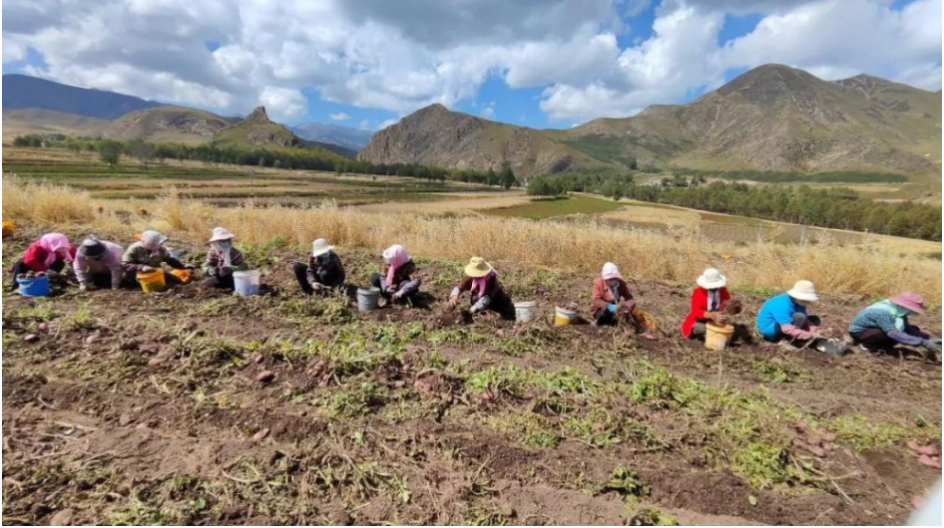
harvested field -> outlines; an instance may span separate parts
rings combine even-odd
[[[249,247],[248,256],[263,272],[266,296],[241,299],[188,286],[148,297],[136,291],[78,293],[74,288],[47,300],[25,299],[3,292],[3,523],[46,524],[68,518],[73,524],[531,524],[620,524],[624,523],[866,525],[901,524],[910,513],[912,500],[940,478],[940,470],[923,466],[908,444],[941,452],[941,367],[914,357],[849,356],[841,359],[744,343],[720,355],[675,337],[686,308],[688,285],[636,280],[630,286],[663,326],[660,342],[640,342],[624,330],[586,326],[556,329],[545,322],[555,304],[573,301],[588,305],[590,275],[532,268],[511,262],[496,262],[514,298],[538,300],[544,318],[527,328],[485,319],[465,326],[441,304],[462,266],[450,260],[418,260],[429,296],[427,308],[397,307],[359,315],[345,297],[307,299],[296,294],[288,266],[301,253],[275,243]],[[839,333],[866,297],[828,295],[821,307],[828,333]],[[379,265],[375,252],[341,246],[351,284],[362,283]],[[5,266],[40,230],[29,227],[3,244]],[[736,291],[749,308],[747,322],[762,299],[746,291]],[[939,333],[941,314],[937,311],[918,322]],[[181,242],[186,258],[197,259],[201,247]]]

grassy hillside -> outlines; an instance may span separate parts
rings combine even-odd
[[[107,127],[108,122],[103,120],[48,110],[34,109],[3,109],[3,141],[8,142],[19,136],[33,134],[60,134],[82,136],[97,136]]]

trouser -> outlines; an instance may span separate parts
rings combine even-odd
[[[653,332],[657,330],[658,326],[654,319],[647,313],[635,307],[630,314],[619,310],[615,314],[607,309],[595,311],[593,315],[598,326],[615,326],[619,323],[621,319],[625,322],[630,322],[638,333]]]
[[[26,265],[24,261],[20,258],[13,266],[11,270],[12,276],[12,282],[11,286],[15,288],[19,286],[16,282],[16,277],[21,274],[26,274],[34,271]],[[66,262],[60,258],[48,267],[49,270],[58,273],[62,273],[66,268]]]
[[[309,284],[307,276],[308,269],[308,265],[300,262],[295,262],[293,265],[293,271],[301,291],[307,295],[312,295],[316,293],[315,289]],[[322,285],[326,288],[320,291],[320,293],[327,294],[340,287],[340,285],[336,286],[330,286]]]
[[[235,283],[232,275],[223,276],[215,275],[206,278],[199,283],[200,288],[215,288],[233,291],[235,290]]]
[[[703,322],[699,322],[694,325],[691,334],[690,338],[701,338],[706,336],[707,332],[707,324]]]
[[[419,292],[422,283],[421,279],[416,279],[401,281],[398,285],[395,291],[401,294],[400,298],[403,302]],[[386,283],[386,277],[379,273],[373,273],[370,277],[370,284],[374,287],[380,289],[384,297],[389,299],[392,295],[389,291],[389,288]]]
[[[486,310],[499,314],[503,320],[514,321],[517,319],[517,314],[512,299],[506,294],[502,294],[491,300]],[[478,299],[472,299],[472,305],[474,306],[478,301]]]
[[[871,351],[889,351],[895,348],[899,343],[897,342],[880,329],[868,329],[861,332],[853,333],[849,333],[855,343],[863,346]],[[929,335],[921,331],[918,327],[912,326],[908,326],[904,331],[909,335],[922,338],[926,340],[931,338]]]
[[[808,331],[813,327],[821,327],[821,319],[816,316],[810,316],[799,312],[794,314],[792,321],[792,325],[803,330]],[[775,342],[781,341],[788,337],[784,335],[780,327],[777,325],[777,333],[774,339],[768,339],[768,341]],[[794,340],[795,343],[800,344],[805,344],[805,341],[798,341]]]

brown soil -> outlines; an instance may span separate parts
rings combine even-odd
[[[635,383],[640,365],[651,364],[719,389],[753,392],[764,384],[772,400],[817,421],[856,416],[870,423],[912,425],[921,418],[939,451],[942,402],[940,366],[916,358],[855,355],[836,360],[811,351],[790,353],[771,346],[741,344],[720,355],[676,337],[688,300],[687,287],[647,282],[630,284],[643,306],[661,322],[663,334],[657,343],[641,341],[625,329],[584,326],[556,329],[549,325],[553,305],[574,301],[587,305],[591,278],[503,266],[505,281],[518,299],[537,300],[544,308],[542,320],[525,329],[498,320],[478,320],[468,326],[441,304],[457,271],[450,265],[421,262],[432,303],[428,308],[395,307],[360,315],[341,299],[303,300],[295,291],[287,264],[293,255],[279,251],[281,263],[264,266],[267,295],[243,300],[189,286],[147,297],[136,291],[79,293],[71,288],[44,302],[3,294],[3,523],[41,524],[70,517],[73,524],[137,523],[142,524],[461,524],[576,525],[621,524],[644,508],[657,509],[685,525],[880,525],[904,523],[913,499],[942,476],[921,465],[902,439],[864,448],[842,438],[822,460],[796,450],[791,459],[813,464],[824,478],[816,483],[789,482],[758,488],[719,461],[719,439],[691,413],[636,404],[618,395],[605,402],[616,425],[643,425],[657,440],[631,435],[618,444],[594,446],[565,434],[557,445],[538,446],[521,441],[522,425],[501,426],[500,417],[536,414],[562,431],[566,420],[555,404],[582,406],[574,395],[521,392],[499,386],[480,393],[466,385],[471,374],[498,366],[553,373],[567,366],[598,382]],[[651,491],[628,503],[616,493],[599,493],[600,486],[619,467],[632,468]],[[838,335],[864,299],[829,299],[820,307],[828,330]],[[371,254],[343,251],[353,283],[377,266]],[[741,321],[749,323],[762,299],[742,294],[747,310]],[[6,251],[22,251],[24,239],[5,241]],[[940,333],[940,315],[919,321]],[[366,352],[380,359],[362,368],[358,362]],[[272,372],[272,380],[258,381],[262,371]],[[23,341],[28,333],[40,337],[34,344]]]

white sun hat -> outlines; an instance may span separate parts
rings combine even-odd
[[[820,298],[817,293],[814,283],[807,280],[801,280],[796,283],[793,289],[787,292],[789,296],[800,301],[811,302],[818,302]]]
[[[701,276],[697,280],[697,285],[706,290],[714,290],[723,288],[727,286],[727,279],[718,269],[710,268],[705,270]]]
[[[312,249],[311,256],[316,258],[329,252],[335,248],[327,243],[326,239],[316,239],[312,244]]]
[[[619,279],[623,278],[621,274],[619,269],[616,264],[609,262],[603,266],[601,273],[603,280]]]
[[[208,241],[208,243],[218,242],[227,240],[231,240],[235,238],[235,235],[230,232],[226,229],[221,227],[217,227],[212,230],[211,238]]]

